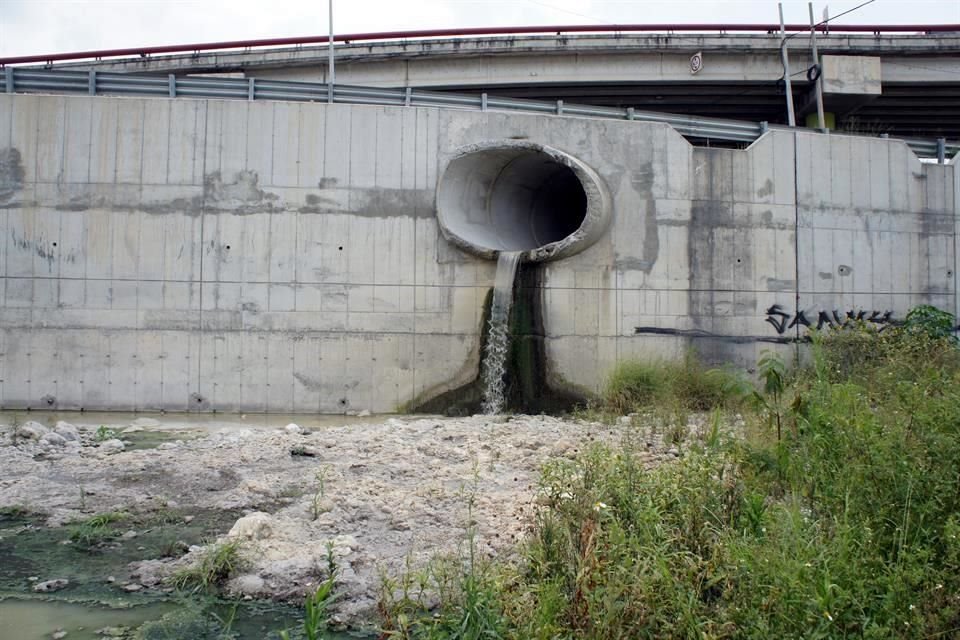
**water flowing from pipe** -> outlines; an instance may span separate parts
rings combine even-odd
[[[481,369],[482,373],[483,393],[482,412],[488,415],[495,415],[502,412],[505,404],[505,393],[504,378],[507,356],[510,346],[509,316],[513,300],[513,287],[516,273],[522,252],[514,252],[500,251],[498,258],[487,340]]]

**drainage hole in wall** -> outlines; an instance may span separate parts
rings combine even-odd
[[[53,247],[57,247],[57,242],[53,242],[52,245]]]
[[[226,245],[226,249],[229,250],[231,249],[231,246],[230,245]]]
[[[742,261],[742,260],[738,258],[736,261],[739,265]]]
[[[342,406],[346,406],[347,404],[347,400],[346,398],[342,398],[339,400],[339,404]]]
[[[343,249],[343,246],[339,246],[338,249],[340,251],[344,250]]]

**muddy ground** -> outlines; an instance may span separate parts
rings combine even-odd
[[[531,527],[539,468],[549,457],[573,456],[594,440],[617,441],[629,427],[537,416],[446,418],[433,417],[370,419],[367,423],[312,427],[266,425],[253,418],[194,429],[184,428],[183,416],[175,429],[167,428],[164,417],[147,418],[131,416],[129,421],[104,427],[55,425],[53,417],[0,427],[0,508],[18,505],[43,514],[53,528],[92,514],[118,510],[139,513],[170,511],[189,519],[192,512],[228,514],[220,539],[239,538],[246,567],[227,585],[232,592],[251,597],[295,600],[325,577],[331,552],[338,569],[335,622],[356,629],[375,624],[381,572],[396,574],[408,566],[423,566],[434,554],[456,552],[464,542],[471,496],[479,550],[487,556],[510,553]],[[204,551],[200,545],[178,558],[149,558],[129,564],[129,575],[116,578],[132,589],[161,590],[172,571],[196,561]],[[646,449],[651,466],[675,453],[650,441]]]

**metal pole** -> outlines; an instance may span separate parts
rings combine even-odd
[[[788,54],[786,48],[786,42],[785,25],[783,15],[782,3],[778,3],[780,20],[781,38],[780,50],[784,76],[788,119],[788,123],[790,127],[796,126],[792,93],[792,87],[790,75]]]
[[[335,67],[334,69],[334,38],[333,15],[333,0],[328,0],[329,21],[328,54],[328,74],[327,78],[328,98],[328,103],[333,103],[334,99]]]
[[[819,128],[822,132],[826,132],[822,86],[822,71],[818,54],[816,39],[816,27],[814,17],[813,2],[808,3],[811,31],[811,43],[813,62],[817,69],[817,78],[815,84],[815,88]]]

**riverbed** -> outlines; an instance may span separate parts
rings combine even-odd
[[[0,508],[20,507],[49,538],[50,548],[69,539],[70,524],[103,513],[127,513],[105,551],[123,558],[121,575],[78,575],[68,588],[44,597],[107,606],[134,596],[147,605],[170,598],[170,577],[186,567],[195,566],[211,548],[226,541],[239,542],[240,564],[223,587],[223,596],[242,602],[288,603],[297,608],[303,597],[334,571],[337,597],[331,609],[333,624],[341,629],[374,630],[381,578],[423,565],[438,554],[455,554],[462,548],[468,529],[475,533],[477,550],[486,557],[513,553],[529,531],[536,506],[537,471],[549,458],[574,456],[595,441],[616,441],[628,427],[544,416],[442,418],[431,416],[394,417],[95,414],[37,414],[0,414]],[[71,553],[83,554],[66,543],[59,551],[59,565],[34,568],[7,577],[7,595],[34,598],[30,585],[71,574]],[[671,455],[662,446],[651,442],[648,451],[650,466]],[[169,526],[182,540],[160,540],[155,531]],[[57,424],[74,428],[76,441],[43,434],[71,430]],[[171,553],[168,545],[179,543],[181,553]],[[87,563],[77,554],[75,565]]]

